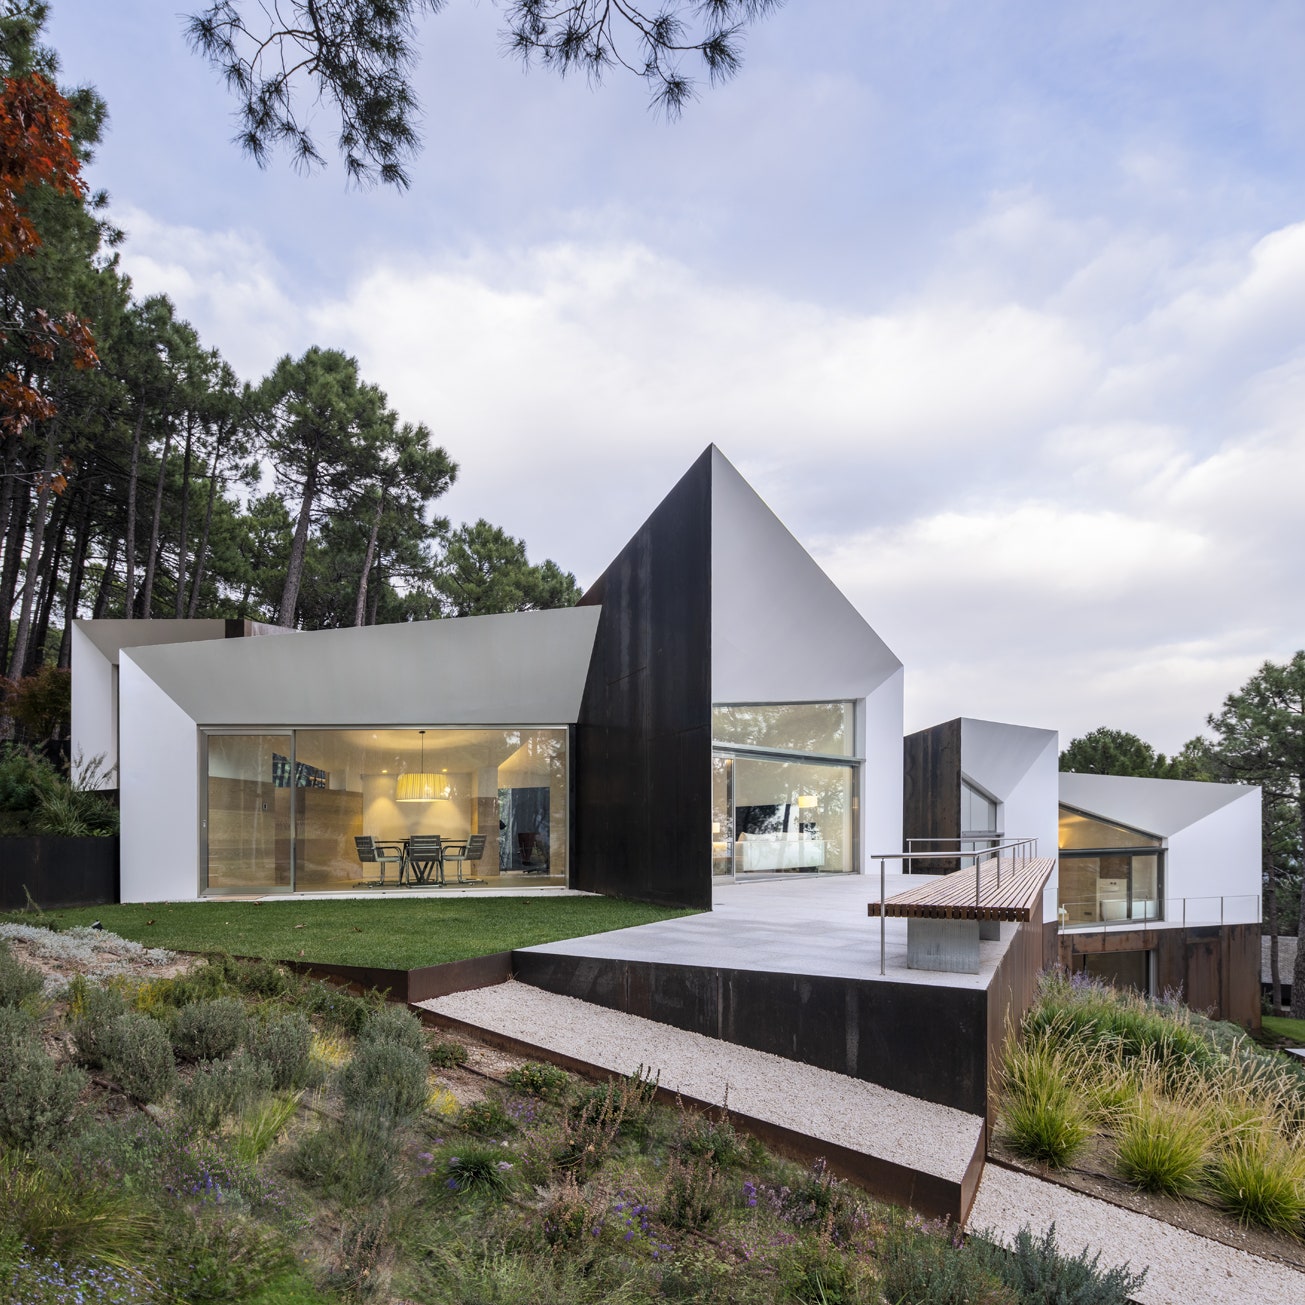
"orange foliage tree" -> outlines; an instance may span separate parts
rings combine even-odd
[[[39,73],[7,78],[0,99],[0,269],[38,249],[41,239],[24,204],[31,189],[45,184],[62,194],[84,195],[79,159],[73,143],[68,102],[53,84]],[[70,312],[57,317],[38,307],[12,308],[5,314],[15,320],[0,321],[0,344],[13,335],[20,335],[29,364],[18,371],[12,367],[0,374],[0,434],[19,434],[33,421],[47,419],[55,413],[55,404],[37,380],[42,362],[53,361],[62,346],[69,348],[72,364],[82,370],[98,363],[89,321]]]

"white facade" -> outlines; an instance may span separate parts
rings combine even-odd
[[[1251,924],[1261,921],[1261,793],[1259,787],[1150,778],[1063,773],[1059,777],[1059,802],[1073,810],[1159,838],[1165,852],[1164,923],[1168,925]]]
[[[713,448],[712,485],[712,697],[714,703],[858,702],[856,753],[863,758],[860,840],[864,864],[875,851],[901,848],[903,782],[901,758],[904,665],[729,462]]]
[[[999,802],[998,826],[1007,840],[1037,838],[1039,856],[1054,857],[1058,838],[1058,732],[970,718],[961,718],[961,777]],[[1055,920],[1057,875],[1053,874],[1044,893],[1044,920]]]

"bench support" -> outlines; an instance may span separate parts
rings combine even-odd
[[[935,971],[978,974],[979,970],[979,949],[981,926],[979,921],[930,918],[907,918],[907,938],[908,968]]]

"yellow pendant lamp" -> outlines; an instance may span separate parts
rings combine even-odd
[[[421,769],[417,772],[404,773],[398,776],[396,788],[396,802],[422,802],[436,800],[446,800],[449,796],[449,782],[444,775],[426,772],[424,764],[424,737],[426,730],[419,730],[421,737]]]

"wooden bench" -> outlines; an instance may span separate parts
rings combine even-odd
[[[1041,921],[1044,888],[1057,863],[1054,859],[1045,858],[1017,861],[990,859],[983,863],[977,875],[973,867],[928,880],[881,903],[869,903],[868,915],[907,919],[908,967],[949,972],[979,973],[979,941],[999,939],[1001,923]]]

